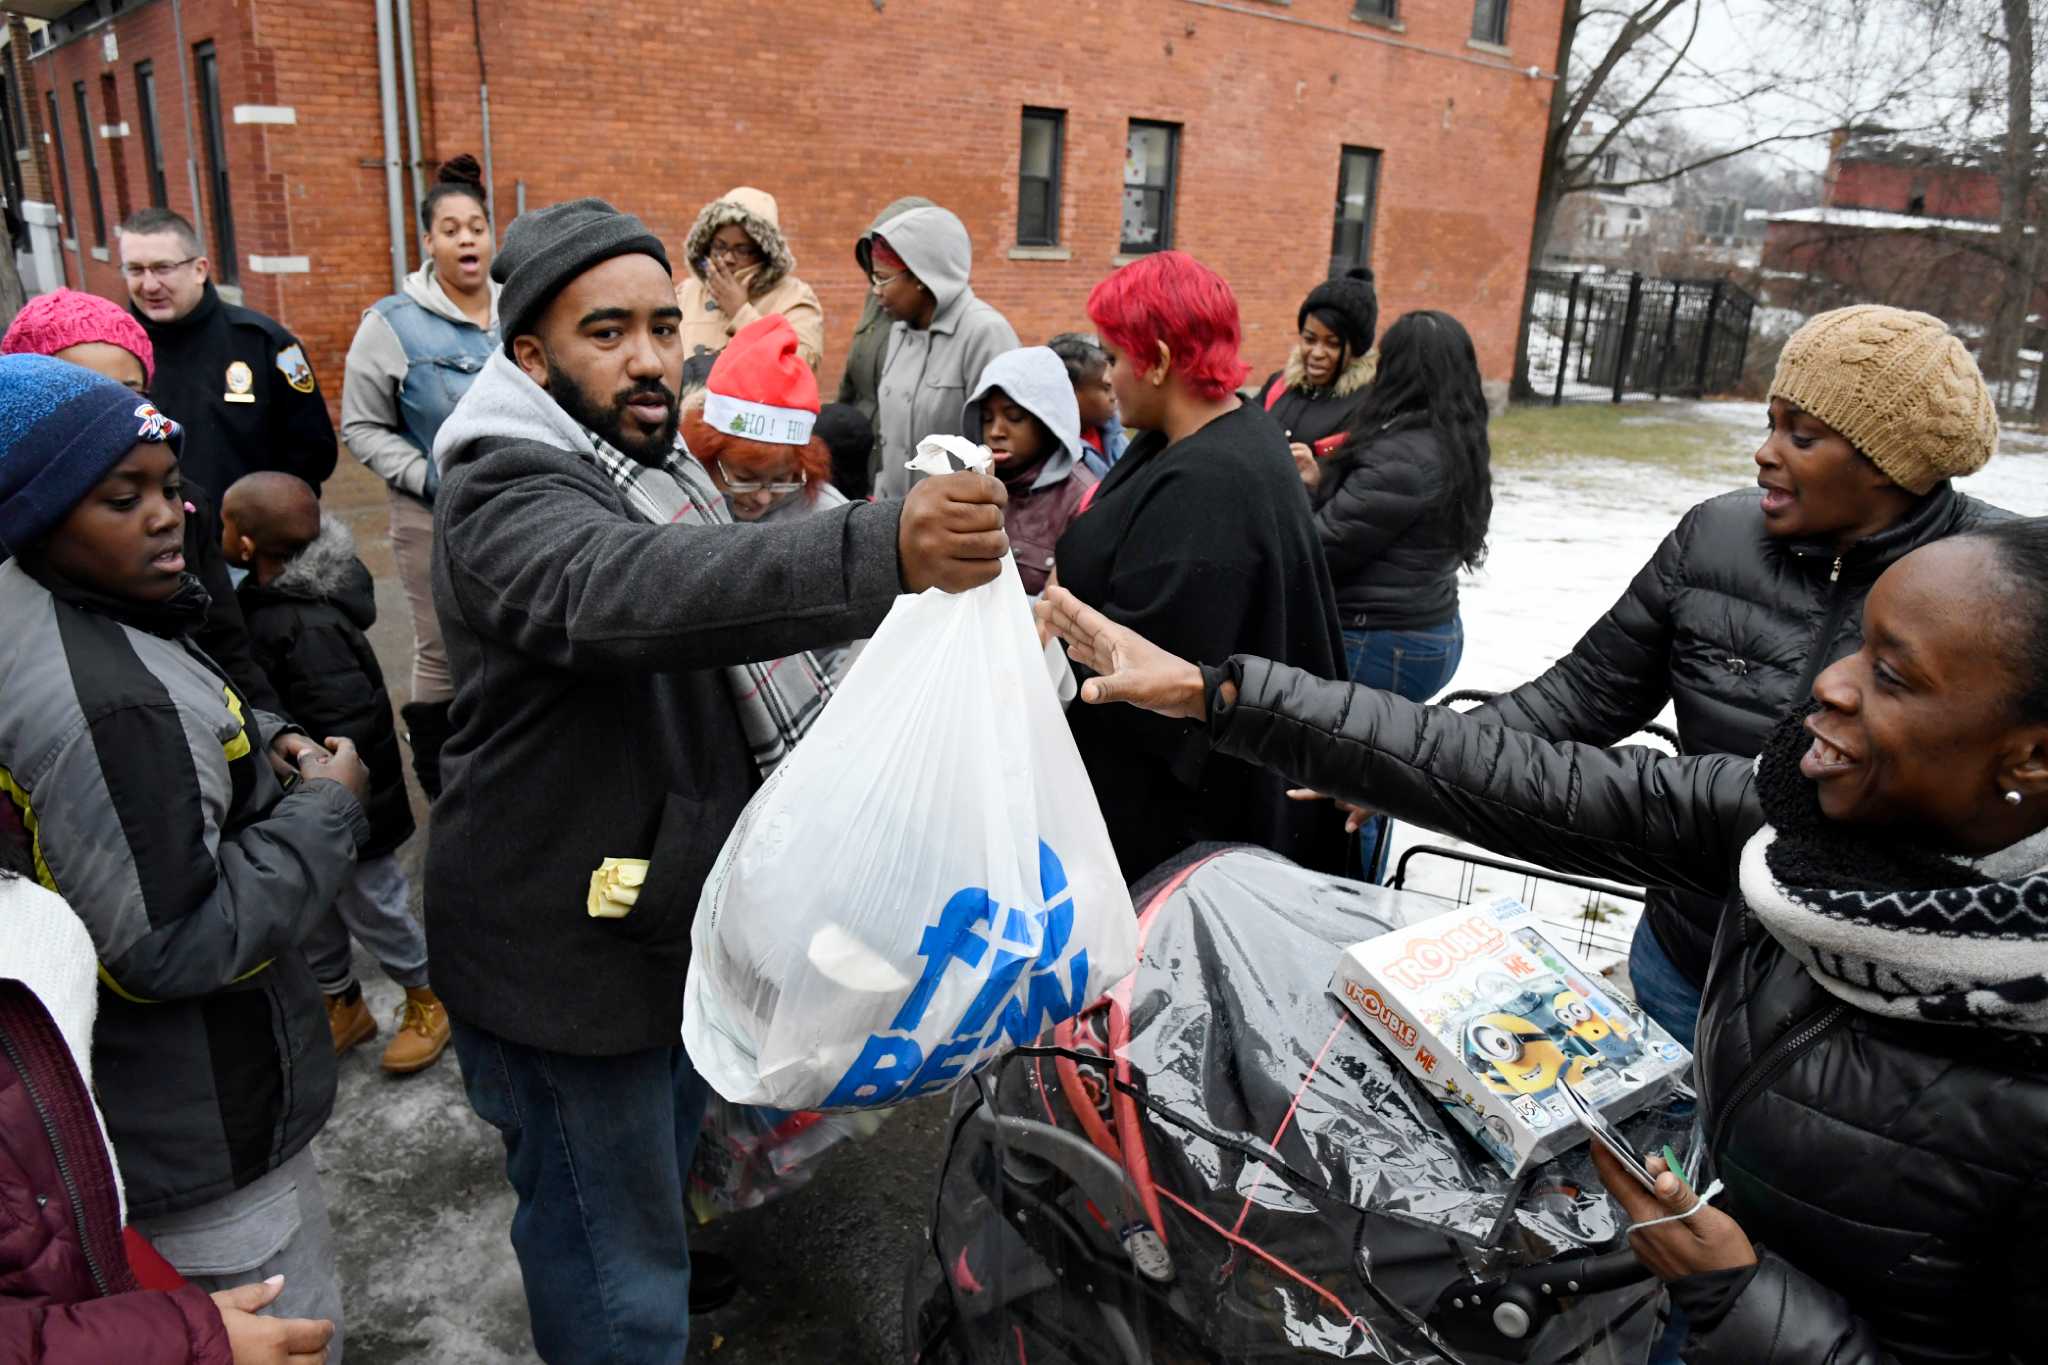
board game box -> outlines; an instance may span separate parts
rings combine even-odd
[[[1570,1084],[1586,1102],[1615,1122],[1663,1097],[1688,1067],[1691,1055],[1671,1036],[1556,947],[1533,912],[1512,898],[1461,908],[1353,945],[1340,958],[1330,989],[1511,1175],[1586,1140],[1589,1134],[1558,1089]]]

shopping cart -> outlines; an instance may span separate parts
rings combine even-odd
[[[1446,1113],[1325,989],[1341,948],[1442,908],[1429,898],[1309,872],[1260,849],[1197,850],[1140,886],[1141,959],[1134,975],[1075,1020],[986,1070],[957,1099],[936,1199],[930,1253],[915,1266],[906,1302],[906,1337],[922,1365],[1120,1365],[1350,1359],[1483,1365],[1641,1362],[1662,1325],[1662,1291],[1626,1249],[1623,1217],[1598,1185],[1583,1147],[1513,1180],[1458,1129]],[[1684,1146],[1684,1125],[1647,1113],[1623,1125],[1640,1147]]]
[[[1562,873],[1460,845],[1421,843],[1405,848],[1396,859],[1389,886],[1436,899],[1449,907],[1509,896],[1538,912],[1554,941],[1569,950],[1590,972],[1606,973],[1626,960],[1645,900],[1644,888]],[[1679,737],[1665,725],[1654,723],[1644,726],[1638,737],[1677,754]],[[1495,693],[1465,689],[1439,698],[1435,705],[1454,706],[1491,702]]]

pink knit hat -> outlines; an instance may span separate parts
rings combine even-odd
[[[29,299],[0,339],[0,354],[34,354],[48,356],[84,342],[108,343],[133,354],[144,368],[145,385],[153,380],[154,365],[153,348],[143,328],[127,310],[100,295],[63,288]]]

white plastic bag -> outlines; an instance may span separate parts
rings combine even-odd
[[[819,720],[743,811],[706,883],[694,925],[682,1034],[692,1060],[727,1100],[792,1109],[874,1108],[946,1089],[993,1058],[1077,1012],[1135,967],[1136,921],[1095,797],[1063,716],[1013,560],[995,582],[956,596],[933,590],[899,599]]]

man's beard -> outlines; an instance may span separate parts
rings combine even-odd
[[[679,406],[674,393],[656,380],[642,381],[614,396],[608,404],[580,386],[543,342],[543,352],[549,375],[546,392],[571,418],[635,461],[648,466],[660,466],[674,445],[679,423]],[[636,422],[630,422],[626,408],[631,399],[644,395],[659,397],[668,404],[669,417],[652,436],[642,436],[643,428]]]

